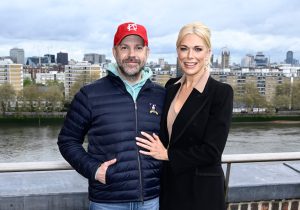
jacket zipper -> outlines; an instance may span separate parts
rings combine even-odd
[[[140,190],[140,198],[142,203],[144,201],[143,194],[142,176],[141,168],[141,164],[140,155],[138,149],[137,150],[138,164],[139,174]],[[135,108],[135,117],[136,133],[138,136],[138,126],[137,111],[137,104],[135,100],[134,104]]]

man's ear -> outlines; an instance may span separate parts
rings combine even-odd
[[[116,59],[116,52],[115,45],[112,49],[112,52],[115,59]]]
[[[146,49],[146,60],[147,60],[150,53],[150,48],[148,46]]]

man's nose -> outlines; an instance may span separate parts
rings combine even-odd
[[[128,56],[133,57],[135,56],[135,49],[134,48],[130,48],[129,51],[129,52]]]

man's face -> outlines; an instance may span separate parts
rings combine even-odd
[[[122,40],[118,46],[113,47],[113,54],[115,58],[121,72],[120,72],[125,78],[130,79],[130,78],[136,80],[140,78],[140,73],[142,69],[145,65],[148,57],[149,52],[149,48],[146,46],[144,46],[144,42],[142,38],[140,36],[134,35],[131,35],[127,36]]]

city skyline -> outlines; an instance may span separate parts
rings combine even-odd
[[[0,22],[1,26],[0,35],[0,56],[9,56],[9,50],[15,47],[24,49],[25,57],[36,56],[42,56],[46,54],[55,54],[59,52],[68,52],[69,59],[82,60],[85,53],[94,53],[105,54],[108,59],[112,59],[111,51],[113,38],[117,25],[123,22],[132,21],[145,25],[148,31],[150,51],[149,61],[156,61],[160,58],[164,58],[168,63],[176,63],[176,53],[175,44],[179,28],[188,22],[200,21],[207,25],[212,31],[212,42],[214,59],[219,57],[223,48],[227,47],[230,52],[231,63],[240,63],[242,58],[247,54],[255,55],[258,51],[262,51],[273,62],[281,63],[285,60],[287,51],[294,51],[294,59],[300,59],[300,28],[296,20],[300,20],[300,2],[296,0],[287,1],[281,0],[272,0],[244,2],[236,0],[230,1],[216,0],[207,2],[193,1],[187,3],[177,0],[173,1],[169,0],[161,2],[157,0],[151,1],[128,1],[120,2],[115,0],[104,3],[100,1],[92,0],[87,3],[79,0],[71,1],[46,0],[30,1],[12,0],[8,2],[2,2],[0,6],[1,17]]]

